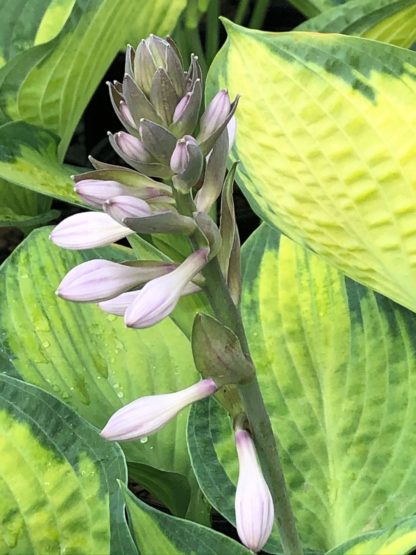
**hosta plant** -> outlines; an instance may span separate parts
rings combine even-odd
[[[205,64],[215,49],[211,38],[206,60],[194,53],[186,60],[173,38],[151,34],[125,50],[125,74],[109,84],[110,102],[121,124],[107,135],[119,161],[116,165],[90,157],[91,167],[75,171],[60,163],[71,135],[84,103],[102,69],[82,81],[88,66],[79,36],[99,37],[105,54],[95,51],[104,67],[120,36],[106,42],[104,28],[129,20],[128,12],[97,1],[89,6],[77,1],[61,7],[59,25],[34,24],[25,49],[4,48],[0,173],[3,180],[71,202],[82,208],[53,227],[35,229],[0,269],[1,376],[0,553],[192,554],[241,554],[261,551],[278,555],[406,554],[416,547],[415,421],[416,411],[415,320],[415,128],[416,53],[410,49],[415,40],[416,8],[411,0],[293,1],[310,19],[293,32],[263,32],[225,21],[228,38],[204,79]],[[236,182],[263,222],[241,248],[233,195]],[[182,24],[196,30],[196,19],[206,12],[211,31],[219,3],[200,2],[188,4]],[[185,5],[157,2],[152,32],[164,31],[162,13],[173,22]],[[222,534],[212,517],[214,511],[236,528],[236,533]],[[80,46],[72,67],[51,62],[68,58],[72,44]],[[262,19],[268,2],[257,2],[250,25]],[[244,21],[248,3],[240,2],[235,20]],[[136,494],[139,485],[151,494],[150,504]],[[42,84],[50,63],[50,97]],[[34,220],[21,218],[29,227],[46,221],[42,214]],[[52,208],[36,195],[44,215]]]

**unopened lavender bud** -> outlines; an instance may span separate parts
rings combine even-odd
[[[201,118],[200,123],[200,131],[198,139],[201,142],[206,139],[216,131],[226,120],[231,108],[231,102],[227,90],[220,90],[215,96],[209,104]]]
[[[178,137],[182,137],[185,135],[192,134],[194,131],[198,122],[199,115],[202,98],[202,87],[201,80],[197,79],[194,84],[192,90],[185,95],[179,102],[176,107],[173,116],[172,123],[170,127],[171,131]]]
[[[189,154],[187,146],[186,139],[184,138],[178,141],[170,161],[170,166],[172,170],[177,174],[181,174],[186,170],[189,163]]]
[[[50,238],[56,245],[70,249],[85,249],[106,246],[127,236],[134,232],[130,229],[120,224],[108,215],[103,213],[95,212],[87,212],[73,215],[67,218],[57,225],[51,233]]]
[[[145,273],[139,268],[116,263],[110,261],[97,259],[88,261],[81,264],[72,269],[64,278],[58,288],[57,295],[65,299],[80,302],[99,302],[117,296],[133,287],[138,286],[148,279],[150,279],[151,274]]]
[[[198,182],[202,174],[204,159],[203,155],[196,140],[191,135],[187,135],[178,141],[172,155],[170,162],[171,168],[177,175],[172,178],[173,183],[176,189],[186,192]]]
[[[175,109],[173,116],[173,122],[175,123],[186,113],[186,109],[190,101],[191,95],[190,91],[180,100]]]
[[[136,160],[143,162],[147,162],[150,158],[149,154],[144,146],[142,141],[132,135],[122,131],[114,134],[114,139],[117,145],[122,152],[131,159]]]
[[[189,405],[213,394],[217,391],[217,386],[211,378],[207,378],[183,390],[171,393],[142,397],[119,409],[110,419],[101,432],[101,436],[107,440],[120,441],[143,438],[155,433],[170,421],[182,410]]]
[[[95,207],[100,207],[107,200],[112,197],[122,193],[126,188],[119,182],[112,180],[88,179],[84,179],[75,184],[74,189],[81,199]]]
[[[126,218],[132,218],[149,216],[151,213],[151,209],[147,202],[141,199],[135,197],[124,195],[120,195],[107,200],[103,206],[104,211],[110,215],[113,218],[121,223]]]
[[[147,283],[140,291],[133,303],[127,309],[125,315],[125,323],[128,327],[139,328],[145,328],[155,324],[170,314],[174,309],[186,286],[206,264],[208,260],[209,249],[205,248],[194,252],[176,269],[168,274]]]
[[[140,291],[128,291],[108,300],[98,303],[98,306],[104,311],[110,314],[118,316],[124,316],[127,309],[133,302],[136,298]],[[185,287],[182,292],[181,296],[184,296],[200,292],[201,288],[197,285],[190,281]]]
[[[235,501],[236,527],[239,536],[244,545],[254,552],[259,552],[268,540],[272,530],[274,518],[274,507],[270,492],[259,465],[253,440],[249,432],[237,426],[235,433],[236,445],[239,463],[239,473]]]
[[[127,105],[124,101],[121,101],[119,105],[120,113],[121,113],[123,117],[130,126],[135,127],[135,123],[131,113]]]

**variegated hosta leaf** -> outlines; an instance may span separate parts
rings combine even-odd
[[[26,9],[26,16],[18,19],[22,33],[21,42],[25,41],[29,48],[15,56],[0,70],[0,123],[11,120],[24,120],[52,131],[61,138],[60,153],[64,153],[77,123],[97,85],[119,49],[123,48],[130,39],[136,42],[150,33],[166,34],[174,27],[177,18],[186,4],[186,0],[120,0],[116,2],[112,0],[75,0],[75,2],[51,0],[45,11],[45,1],[41,0],[32,14]],[[0,9],[0,20],[10,20],[15,11],[15,2],[5,2]],[[59,33],[52,38],[65,18],[65,22]],[[53,39],[40,45],[48,36]],[[17,4],[22,6],[22,0],[18,0]],[[69,17],[68,10],[72,7]],[[11,38],[16,37],[12,32]]]
[[[133,555],[137,553],[125,520],[123,499],[117,486],[117,480],[126,481],[127,475],[123,454],[117,445],[108,443],[101,439],[96,430],[60,401],[39,389],[4,375],[0,375],[0,554],[5,555],[40,555],[60,553],[115,555]]]
[[[176,518],[161,512],[147,505],[133,496],[125,486],[121,484],[121,488],[125,499],[133,535],[141,555],[189,555],[250,555],[252,552],[230,538],[211,529],[193,522]]]
[[[0,227],[9,226],[16,226],[25,230],[32,227],[44,224],[58,217],[59,211],[51,209],[52,199],[15,185],[0,179]]]
[[[236,178],[255,210],[264,220],[315,251],[348,275],[416,311],[416,134],[416,53],[379,42],[349,36],[293,32],[277,34],[249,30],[229,24],[229,40],[216,59],[209,76],[209,97],[220,87],[229,87],[232,96],[240,92],[242,96],[237,115],[238,133],[232,157],[241,160]]]
[[[24,122],[10,122],[0,126],[0,179],[7,181],[4,186],[12,188],[15,184],[23,187],[74,203],[82,204],[73,189],[73,183],[70,178],[71,171],[58,162],[57,151],[57,138],[53,133]],[[39,195],[33,195],[33,205],[49,202]],[[17,205],[25,201],[17,186],[13,194],[20,197]],[[16,204],[12,207],[16,210]]]
[[[353,539],[338,547],[330,551],[327,555],[403,555],[413,553],[416,546],[416,517],[409,517],[386,529],[382,530]]]
[[[264,225],[248,240],[243,249],[243,282],[242,311],[252,354],[257,367],[261,387],[274,430],[279,438],[286,477],[302,539],[306,547],[323,552],[360,534],[391,525],[401,517],[416,512],[416,448],[414,423],[416,418],[416,363],[413,355],[416,332],[416,316],[410,311],[348,279],[317,256]],[[213,402],[207,418],[206,403],[193,407],[188,427],[189,445],[194,468],[202,490],[215,507],[232,521],[232,493],[236,477],[236,456],[230,427],[222,410]]]
[[[403,47],[410,47],[416,40],[416,4],[414,0],[351,0],[344,4],[328,10],[322,14],[309,20],[297,27],[297,31],[308,31],[338,33],[361,36],[389,43]]]
[[[198,380],[188,339],[171,320],[167,319],[155,326],[144,330],[126,329],[122,318],[106,314],[93,304],[73,303],[57,298],[54,292],[67,271],[83,261],[94,258],[105,258],[120,262],[133,257],[130,249],[115,247],[80,252],[68,251],[57,247],[48,240],[50,229],[44,228],[34,232],[18,247],[4,264],[0,273],[0,331],[3,347],[19,377],[50,392],[70,405],[82,416],[99,428],[103,427],[112,413],[123,405],[141,396],[157,393],[172,392],[190,385]],[[147,439],[122,444],[129,460],[170,472],[176,472],[189,478],[191,473],[185,435],[187,411],[183,411],[176,419],[157,434]]]

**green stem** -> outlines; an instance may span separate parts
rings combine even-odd
[[[263,25],[266,14],[269,7],[270,0],[257,0],[248,26],[251,28],[261,29]]]
[[[214,58],[219,48],[219,25],[220,7],[219,0],[211,0],[209,4],[207,15],[206,37],[205,40],[205,49],[207,64],[209,66]]]
[[[239,391],[252,432],[263,471],[272,495],[275,511],[275,516],[283,549],[285,555],[302,555],[303,551],[297,531],[295,519],[291,505],[275,438],[256,375],[249,382],[238,386]],[[245,356],[251,361],[250,353],[247,339],[239,310],[232,300],[228,287],[225,281],[217,258],[215,256],[206,266],[202,272],[206,280],[205,291],[216,316],[226,325],[234,331],[238,337]],[[191,215],[194,210],[193,202],[190,195],[182,195],[181,199],[177,194],[177,205],[179,210],[186,215]],[[193,245],[199,246],[201,238],[197,231],[191,238]]]
[[[236,13],[234,20],[235,23],[239,25],[243,23],[247,14],[248,9],[250,0],[240,0]]]

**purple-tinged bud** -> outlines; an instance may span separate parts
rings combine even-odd
[[[145,147],[142,141],[132,135],[122,131],[120,131],[114,135],[115,142],[118,147],[125,155],[133,160],[136,160],[142,162],[147,162],[151,160],[151,157]]]
[[[143,397],[131,402],[114,413],[100,434],[104,439],[115,441],[122,441],[143,438],[155,433],[170,421],[183,409],[193,403],[214,394],[218,389],[213,379],[207,378],[185,389],[176,392]]]
[[[172,155],[170,162],[170,166],[172,170],[177,174],[181,174],[187,169],[189,162],[189,154],[187,146],[187,142],[185,138],[178,141]]]
[[[178,141],[172,155],[170,162],[170,167],[176,174],[172,179],[174,187],[179,190],[185,192],[189,191],[201,178],[204,162],[204,158],[197,142],[192,136],[187,135]]]
[[[231,104],[227,90],[220,90],[209,104],[201,118],[200,123],[200,130],[197,139],[203,153],[208,154],[214,145],[217,139],[228,124],[232,118],[238,105],[239,97],[237,96],[235,100]]]
[[[110,314],[118,316],[124,316],[127,309],[133,302],[139,293],[139,291],[128,291],[108,300],[98,303],[98,306],[104,311]],[[182,292],[181,296],[185,296],[196,293],[200,292],[201,288],[197,285],[190,281],[185,287]]]
[[[176,107],[173,116],[172,123],[170,127],[171,131],[178,137],[181,137],[185,135],[192,134],[194,131],[198,122],[199,115],[202,98],[202,84],[200,79],[197,79],[191,91],[186,94],[179,102]]]
[[[99,302],[119,295],[122,293],[140,285],[159,274],[150,268],[143,268],[125,265],[105,260],[95,259],[83,263],[70,270],[60,284],[56,292],[58,296],[67,300],[82,302]]]
[[[175,109],[173,116],[173,122],[176,123],[184,114],[189,103],[191,97],[191,93],[189,92],[180,100]]]
[[[235,502],[236,525],[238,534],[243,544],[254,552],[259,552],[268,540],[272,530],[274,518],[274,509],[272,497],[259,465],[253,440],[249,432],[237,426],[235,433],[236,445],[239,463],[239,475],[236,492]]]
[[[203,141],[216,131],[225,121],[231,109],[231,102],[227,90],[224,89],[219,91],[208,105],[200,120],[200,129],[199,140]]]
[[[119,105],[120,113],[130,126],[135,127],[135,123],[131,113],[127,105],[124,101],[121,101]]]
[[[104,211],[117,221],[121,223],[126,218],[132,218],[149,216],[152,212],[150,207],[146,201],[132,196],[120,195],[107,200],[103,206]]]
[[[50,239],[58,246],[69,249],[86,249],[104,246],[108,245],[125,237],[135,232],[127,227],[120,224],[108,215],[103,213],[95,212],[85,212],[76,214],[67,218],[57,225],[50,235]]]
[[[128,327],[139,328],[145,328],[155,324],[170,314],[174,309],[185,287],[202,269],[208,261],[209,249],[206,248],[197,250],[193,253],[176,269],[168,274],[147,283],[140,291],[133,303],[127,309],[125,315],[125,323]]]

